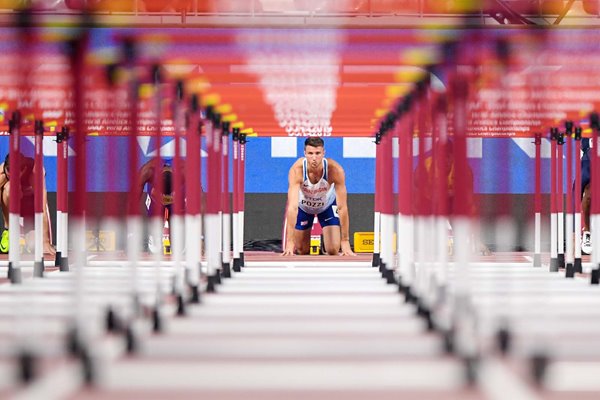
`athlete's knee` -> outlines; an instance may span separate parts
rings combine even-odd
[[[339,255],[340,243],[335,243],[329,244],[325,243],[325,251],[327,255]]]
[[[296,249],[296,253],[299,255],[308,255],[310,253],[310,249],[311,248],[302,246],[303,247],[299,247]]]
[[[8,199],[10,194],[10,182],[6,182],[2,189],[2,201],[4,201]]]

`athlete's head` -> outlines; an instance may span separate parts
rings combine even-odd
[[[319,137],[309,137],[305,140],[304,147],[304,155],[308,162],[309,166],[314,168],[319,166],[321,164],[325,154],[324,145],[324,141]]]

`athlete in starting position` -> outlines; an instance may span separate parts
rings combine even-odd
[[[30,252],[34,250],[34,187],[34,159],[20,155],[20,174],[11,174],[10,169],[9,154],[0,166],[0,203],[6,228],[9,229],[9,199],[12,194],[10,186],[11,178],[20,178],[20,211],[23,222],[23,233],[25,237],[26,250]],[[43,192],[43,252],[46,254],[55,255],[55,250],[51,242],[50,228],[48,214],[47,195],[44,181]],[[4,253],[8,253],[8,230],[4,230],[0,242],[0,252]]]
[[[335,160],[325,158],[324,141],[318,137],[310,137],[305,140],[304,149],[305,157],[297,160],[290,169],[286,217],[286,241],[284,247],[283,255],[303,254],[309,254],[310,248],[310,236],[315,214],[323,230],[323,236],[326,254],[337,256],[341,249],[342,255],[355,255],[350,247],[349,236],[349,217],[347,203],[347,194],[344,170]]]
[[[590,215],[591,199],[591,194],[590,185],[591,179],[590,164],[589,149],[590,151],[592,141],[588,138],[583,138],[581,142],[582,157],[581,158],[581,206],[583,217],[581,248],[582,253],[587,255],[591,254],[592,250]]]

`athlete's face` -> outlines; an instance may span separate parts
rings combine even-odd
[[[305,148],[304,153],[310,167],[311,168],[318,168],[321,164],[325,154],[324,147],[315,147],[308,145]]]

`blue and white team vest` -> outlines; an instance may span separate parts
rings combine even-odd
[[[299,195],[299,208],[308,214],[318,214],[322,212],[332,205],[336,198],[334,184],[330,185],[327,179],[327,168],[328,164],[325,158],[323,160],[323,175],[317,183],[313,184],[310,181],[307,169],[307,160],[303,159],[303,181],[300,188]]]

